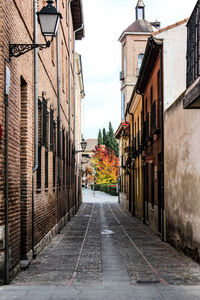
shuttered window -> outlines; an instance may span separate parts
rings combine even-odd
[[[46,148],[48,146],[47,131],[47,123],[48,119],[47,112],[47,102],[44,98],[43,100],[42,105],[42,146],[43,144]]]
[[[53,187],[55,187],[56,183],[56,172],[55,174],[56,170],[56,156],[57,155],[53,154]]]
[[[57,156],[60,157],[61,155],[61,144],[60,129],[60,122],[58,118],[57,123]]]
[[[48,150],[45,150],[45,188],[48,188]]]
[[[50,107],[50,151],[53,151],[54,134],[54,120],[53,111]]]
[[[41,187],[41,146],[39,146],[38,149],[38,161],[37,176],[37,189],[40,189]]]

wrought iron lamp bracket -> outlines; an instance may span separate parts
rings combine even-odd
[[[82,152],[84,152],[84,150],[74,150],[73,153],[76,154]]]
[[[49,41],[47,41],[46,44],[9,44],[9,57],[11,60],[11,57],[18,57],[28,52],[33,49],[38,48],[41,50],[45,49],[46,48],[50,47],[51,42]]]

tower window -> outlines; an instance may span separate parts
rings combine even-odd
[[[142,62],[144,55],[145,54],[141,53],[138,55],[138,69],[140,69],[141,68]]]

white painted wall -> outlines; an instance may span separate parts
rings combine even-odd
[[[187,34],[186,21],[185,23],[174,28],[169,29],[163,32],[156,34],[155,37],[159,39],[163,39],[164,61],[164,111],[168,109],[186,88],[186,60],[187,38]]]

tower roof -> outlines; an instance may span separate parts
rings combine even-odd
[[[150,32],[153,32],[153,28],[151,24],[148,21],[139,19],[140,20],[137,20],[128,27],[124,32],[148,32],[146,33]]]
[[[136,6],[137,7],[145,7],[143,0],[138,0],[138,2]]]
[[[126,34],[132,33],[130,34],[139,33],[148,34],[154,31],[153,28],[152,24],[145,20],[145,6],[143,0],[138,0],[136,7],[136,21],[134,22],[127,28],[123,31],[119,39],[120,42]],[[140,14],[140,18],[139,15],[139,10],[141,11]]]

